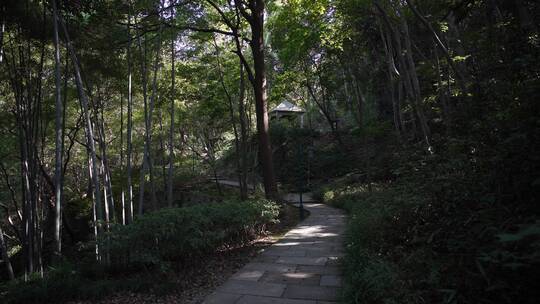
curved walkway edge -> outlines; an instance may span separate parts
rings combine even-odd
[[[280,240],[266,249],[257,257],[232,276],[204,300],[203,304],[323,304],[338,303],[342,278],[338,260],[343,254],[343,235],[345,227],[345,216],[342,211],[317,203],[307,203],[303,206],[310,211],[310,216],[291,230]]]

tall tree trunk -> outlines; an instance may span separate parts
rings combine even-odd
[[[37,161],[39,126],[39,103],[40,99],[39,92],[39,81],[36,81],[36,76],[32,74],[31,60],[32,53],[31,44],[28,39],[26,44],[18,43],[16,50],[12,43],[12,57],[10,61],[6,53],[5,61],[8,67],[12,69],[9,74],[16,105],[15,113],[18,135],[20,158],[22,209],[22,231],[25,281],[39,266],[37,227],[40,223],[36,220],[39,195],[39,177]],[[20,24],[15,31],[18,36],[22,37],[23,30]],[[44,45],[42,41],[42,57],[44,52]],[[33,86],[37,83],[37,89]],[[28,6],[25,11],[28,13]],[[40,71],[37,76],[41,76]]]
[[[244,185],[242,181],[240,147],[239,136],[234,113],[233,99],[227,88],[224,80],[222,64],[221,64],[219,47],[214,36],[214,40],[213,40],[216,51],[216,58],[219,74],[220,82],[228,101],[229,114],[230,118],[230,122],[233,128],[234,141],[235,147],[235,156],[237,171],[237,177],[239,182],[239,186],[240,196],[243,201],[247,192],[244,188]]]
[[[139,51],[141,54],[141,68],[143,96],[144,113],[145,127],[145,140],[143,154],[142,166],[140,170],[139,198],[138,207],[138,215],[142,216],[144,209],[144,202],[146,175],[147,168],[148,164],[147,160],[148,160],[147,154],[149,153],[147,144],[148,140],[149,130],[148,100],[147,95],[148,70],[147,65],[147,41],[145,37],[144,44],[144,49],[141,40],[142,36],[137,30],[136,33]],[[138,28],[137,22],[135,23],[136,29]]]
[[[24,240],[23,247],[25,258],[25,282],[30,274],[34,272],[34,224],[33,205],[31,185],[30,168],[29,164],[30,160],[27,141],[28,131],[26,127],[24,132],[22,127],[20,127],[20,134],[19,134],[21,150],[21,168],[23,187],[23,199],[24,205],[23,210]],[[24,120],[23,114],[19,114],[19,120]]]
[[[129,5],[127,35],[128,34],[127,58],[128,72],[127,116],[127,165],[127,197],[126,224],[130,224],[133,220],[133,197],[132,174],[132,108],[133,104],[132,95],[132,68],[131,47],[132,43],[131,30],[131,0]]]
[[[4,4],[0,4],[0,63],[4,62],[3,61],[4,55],[4,43],[5,23],[5,8]]]
[[[432,35],[434,39],[437,44],[441,49],[448,62],[454,71],[458,80],[458,84],[463,92],[467,94],[466,81],[464,76],[464,72],[459,69],[456,65],[448,49],[445,44],[444,44],[435,30],[426,18],[421,14],[417,8],[412,2],[411,0],[406,0],[407,4],[411,9],[416,17],[425,25],[428,30]]]
[[[152,93],[149,104],[146,101],[146,93],[145,95],[145,143],[143,157],[143,165],[141,175],[139,205],[139,215],[142,215],[143,211],[144,192],[145,176],[148,169],[151,191],[151,203],[152,209],[156,210],[156,197],[153,162],[153,158],[151,154],[151,150],[152,146],[151,142],[152,138],[152,119],[155,99],[157,92],[157,73],[159,66],[159,64],[161,41],[162,23],[160,23],[158,37],[156,56],[155,58],[153,70]],[[145,76],[147,72],[146,65],[146,39],[144,52],[145,56],[143,72],[143,91],[146,91],[145,86],[146,80]],[[140,43],[140,37],[139,39],[139,45]]]
[[[385,24],[395,46],[396,54],[399,63],[400,75],[403,79],[407,93],[411,101],[411,105],[419,121],[421,127],[422,135],[429,149],[431,149],[430,136],[430,131],[422,107],[422,102],[418,80],[416,73],[416,68],[412,56],[411,44],[407,26],[404,19],[402,19],[401,27],[405,34],[406,52],[404,56],[401,42],[401,38],[398,32],[391,23],[385,10],[380,6],[378,2],[373,2],[379,12]]]
[[[60,55],[60,50],[58,30],[58,14],[56,0],[52,0],[53,12],[53,33],[55,49],[55,91],[56,111],[55,124],[56,128],[55,143],[56,146],[55,151],[55,214],[54,237],[55,244],[54,249],[56,257],[61,255],[61,236],[62,192],[62,172],[63,140],[63,104],[61,94]]]
[[[215,153],[214,144],[211,138],[211,135],[207,133],[209,132],[203,132],[202,136],[208,157],[208,162],[210,166],[213,173],[215,182],[216,188],[220,197],[223,197],[223,192],[221,188],[221,186],[219,182],[219,177],[217,172],[216,163],[216,157]]]
[[[247,120],[244,101],[245,99],[245,84],[244,67],[240,62],[239,96],[238,103],[240,127],[240,131],[241,141],[240,140],[241,147],[240,151],[241,157],[241,163],[240,178],[243,191],[241,193],[241,200],[247,199],[248,195],[247,170],[248,170],[247,159],[248,155],[247,146],[248,139]]]
[[[101,201],[100,183],[98,173],[98,167],[92,122],[90,116],[87,96],[84,90],[83,82],[78,59],[74,48],[70,39],[69,34],[61,18],[58,18],[63,31],[70,55],[74,69],[76,85],[85,122],[85,128],[90,157],[90,169],[92,182],[94,190],[94,203],[96,207],[96,216],[95,223],[98,235],[100,235],[102,230],[102,225],[103,213]],[[99,248],[96,242],[97,259],[99,260],[100,256]]]
[[[250,43],[253,59],[253,66],[254,74],[253,83],[259,145],[259,151],[263,174],[263,178],[266,197],[271,198],[277,198],[277,186],[274,172],[272,150],[270,141],[267,105],[267,83],[265,67],[264,40],[264,24],[265,0],[250,0],[249,4],[251,11],[251,26],[252,36]]]
[[[398,56],[400,73],[405,91],[412,109],[411,118],[414,124],[415,138],[417,138],[417,127],[416,121],[418,121],[421,126],[420,132],[422,133],[421,138],[425,140],[430,138],[426,136],[425,128],[421,127],[425,124],[422,121],[424,116],[421,107],[419,107],[419,97],[413,85],[413,80],[411,79],[410,70],[407,65],[406,61],[402,52],[400,37],[397,37],[397,41],[396,46],[399,51]],[[425,145],[430,146],[430,144],[427,140]]]
[[[64,76],[64,81],[63,86],[64,92],[66,92],[63,96],[62,127],[61,150],[65,159],[62,170],[61,175],[61,180],[62,184],[60,188],[61,192],[60,192],[62,203],[64,200],[64,183],[66,174],[66,170],[69,163],[71,150],[74,144],[74,141],[71,141],[67,151],[65,151],[65,144],[66,124],[67,110],[66,112],[67,104],[67,93],[69,73],[69,52],[66,46],[65,48]],[[75,238],[73,232],[69,227],[68,223],[65,220],[65,214],[62,210],[62,218],[61,222],[66,229],[68,233],[72,237],[72,242]],[[75,134],[79,129],[80,116],[78,117],[75,128]]]
[[[351,74],[353,82],[353,86],[357,101],[357,109],[358,123],[360,127],[363,125],[364,107],[365,103],[366,103],[364,94],[357,79],[356,75],[354,71],[351,71]]]
[[[162,107],[159,107],[159,131],[160,153],[160,160],[162,172],[162,189],[163,195],[166,195],[167,191],[167,165],[165,159],[166,152],[165,151],[165,139],[163,123],[163,112]]]
[[[391,45],[391,39],[388,39],[388,35],[385,35],[382,25],[379,22],[379,31],[386,57],[388,82],[389,92],[391,100],[393,111],[393,118],[395,130],[397,135],[401,137],[402,129],[403,129],[401,117],[400,94],[397,99],[395,89],[397,83],[399,86],[398,76],[399,78],[399,73],[397,70],[394,59],[394,53],[393,49]]]
[[[100,248],[98,244],[98,240],[100,235],[100,229],[98,229],[98,219],[97,210],[98,206],[96,204],[94,188],[92,182],[89,182],[88,189],[89,196],[93,197],[92,198],[92,217],[94,224],[93,230],[94,234],[94,241],[96,242],[95,251],[95,257],[98,262],[101,258],[100,252]],[[87,160],[88,164],[88,171],[89,181],[92,181],[94,175],[92,167],[93,167],[90,157],[89,156]]]
[[[104,212],[104,216],[105,232],[109,231],[110,227],[110,207],[109,194],[107,184],[107,173],[106,166],[104,160],[104,155],[105,153],[101,143],[102,139],[100,137],[99,140],[99,144],[101,148],[100,169],[101,177],[103,181],[103,200]]]
[[[151,152],[152,146],[152,142],[153,114],[157,96],[157,77],[159,68],[159,64],[161,53],[161,44],[162,24],[160,27],[158,34],[157,48],[156,55],[154,63],[153,71],[152,90],[152,94],[150,100],[149,108],[148,123],[149,127],[147,135],[147,163],[149,166],[150,183],[151,191],[151,204],[153,209],[156,210],[157,208],[157,202],[155,182],[154,171],[154,162],[153,157]]]
[[[419,120],[423,134],[424,138],[429,149],[432,147],[430,142],[431,136],[431,132],[426,119],[423,108],[422,94],[421,93],[418,77],[416,72],[416,68],[415,63],[413,59],[412,54],[411,40],[409,34],[408,25],[403,17],[401,23],[404,34],[404,39],[406,51],[406,59],[409,71],[408,71],[413,87],[416,103],[416,110]]]
[[[168,154],[168,167],[167,190],[167,203],[168,207],[173,207],[173,182],[174,160],[174,143],[175,113],[175,75],[176,77],[175,68],[176,53],[175,50],[175,35],[171,39],[171,90],[170,113],[170,127],[169,131]],[[174,6],[171,6],[171,22],[174,23]]]
[[[347,76],[349,73],[350,75],[349,68],[344,65],[341,69],[341,75],[343,83],[343,87],[345,96],[346,104],[346,110],[352,114],[358,122],[357,115],[354,115],[353,111],[353,96],[349,87],[349,79]],[[347,70],[347,74],[346,75],[345,70]]]
[[[243,47],[243,42],[236,36],[235,41],[237,54],[239,57],[239,69],[240,69],[238,110],[240,118],[241,150],[241,171],[240,175],[241,191],[241,199],[247,199],[248,195],[248,175],[247,171],[248,167],[248,134],[250,134],[251,118],[251,114],[246,112],[245,97],[246,93],[245,86],[245,75],[247,71],[248,80],[249,79],[254,86],[254,78],[251,70],[247,62],[242,53]],[[240,3],[236,1],[237,11],[237,22],[240,23],[239,8]],[[250,110],[252,106],[248,105],[248,110]]]
[[[115,218],[115,209],[114,196],[112,190],[111,172],[110,169],[106,146],[106,140],[103,103],[102,105],[101,100],[101,96],[97,102],[95,110],[96,114],[96,119],[95,119],[98,124],[98,137],[101,150],[102,154],[102,163],[104,187],[105,198],[104,205],[106,213],[105,214],[105,218],[108,230],[110,221]],[[97,116],[101,116],[98,118]]]
[[[124,115],[124,99],[122,93],[120,96],[120,172],[124,173]],[[124,185],[125,184],[121,183],[121,194],[120,199],[121,209],[120,220],[122,225],[126,225],[126,211],[125,192]]]
[[[43,255],[42,257],[44,235],[45,207],[47,207],[47,218],[52,220],[54,216],[54,212],[51,200],[54,194],[55,188],[54,182],[47,174],[45,170],[42,170],[43,166],[42,160],[44,159],[46,138],[47,132],[45,123],[43,117],[43,92],[44,66],[45,60],[47,31],[46,33],[47,9],[43,5],[42,20],[42,31],[41,48],[39,66],[39,70],[37,76],[37,91],[36,106],[37,110],[35,114],[36,134],[36,138],[41,138],[40,144],[35,146],[36,152],[35,165],[37,193],[38,193],[36,201],[35,210],[36,219],[35,224],[37,237],[36,248],[36,252],[37,266],[41,277],[43,277]],[[48,221],[48,224],[55,224],[52,222]],[[46,190],[49,194],[44,194]],[[47,190],[44,186],[48,186]]]

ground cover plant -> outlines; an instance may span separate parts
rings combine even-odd
[[[220,203],[213,203],[181,208],[164,209],[138,218],[132,225],[113,227],[100,243],[110,260],[105,263],[95,263],[92,250],[83,250],[79,255],[77,260],[67,260],[47,271],[45,277],[36,276],[27,281],[20,280],[0,285],[0,292],[6,303],[57,303],[72,300],[98,300],[116,292],[124,292],[158,294],[169,294],[174,292],[179,284],[175,279],[183,273],[191,273],[190,280],[197,281],[206,265],[219,266],[215,262],[220,254],[231,260],[245,260],[249,258],[249,250],[239,254],[234,252],[253,246],[251,241],[268,233],[270,227],[272,232],[280,233],[279,219],[284,219],[284,228],[296,224],[290,221],[290,212],[297,214],[295,210],[281,208],[274,202],[262,199],[242,202],[233,200]],[[90,243],[85,247],[94,248]],[[285,210],[280,216],[280,209]],[[188,285],[186,289],[194,288]]]

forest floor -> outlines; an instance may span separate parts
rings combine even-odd
[[[267,234],[243,246],[220,251],[207,259],[202,263],[178,270],[166,280],[166,285],[156,286],[152,292],[120,292],[96,301],[72,301],[67,304],[86,304],[90,303],[111,304],[163,303],[195,304],[201,303],[206,296],[223,283],[238,270],[256,258],[260,252],[278,241],[286,232],[299,223],[298,208],[290,205],[283,205],[279,222],[267,227]]]

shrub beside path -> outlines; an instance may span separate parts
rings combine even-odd
[[[319,203],[310,202],[303,205],[310,213],[309,217],[287,233],[282,239],[266,249],[257,257],[232,276],[204,300],[203,304],[321,304],[338,303],[342,279],[341,270],[338,264],[338,259],[343,256],[343,235],[345,227],[345,215],[341,210],[335,209]],[[289,195],[289,199],[294,200],[295,195]]]

